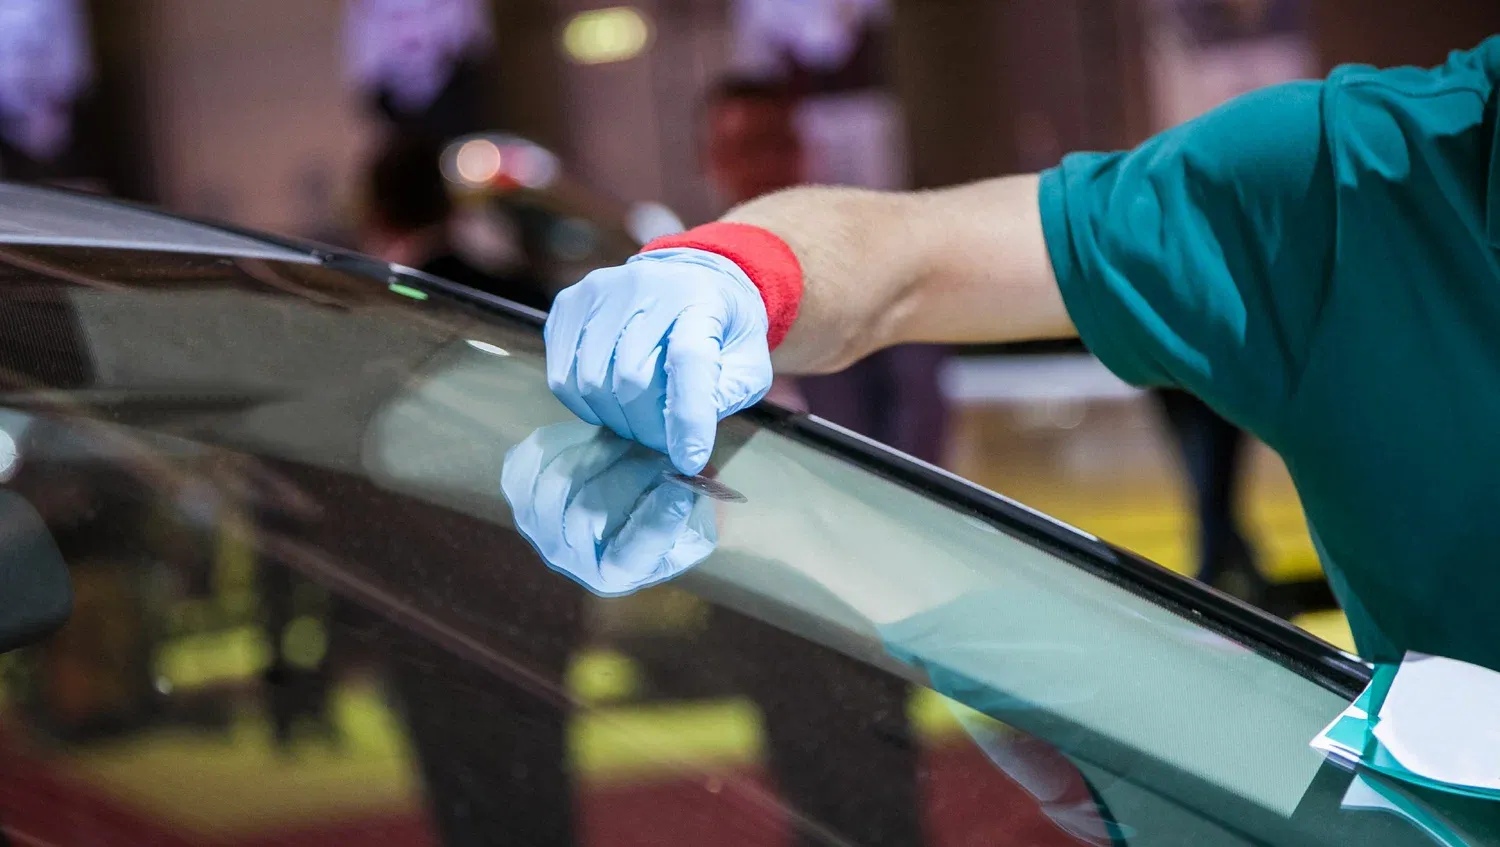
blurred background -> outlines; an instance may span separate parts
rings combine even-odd
[[[121,196],[279,232],[319,234],[351,223],[361,167],[395,122],[451,134],[487,130],[519,134],[551,149],[580,183],[617,202],[664,202],[691,224],[719,210],[698,163],[697,104],[711,83],[726,73],[810,75],[813,89],[879,92],[896,110],[892,137],[907,153],[881,160],[882,178],[926,187],[1051,164],[1064,150],[1126,146],[1235,93],[1292,76],[1317,76],[1339,62],[1429,64],[1495,30],[1498,11],[1484,0],[1358,2],[1354,0],[663,0],[616,6],[578,0],[271,0],[254,5],[184,0],[5,0],[0,5],[0,44],[7,89],[29,76],[48,77],[34,104],[3,102],[6,127],[0,162],[8,179],[86,180]],[[72,129],[28,145],[15,113],[33,109],[64,113]],[[840,177],[838,161],[814,178]]]
[[[622,261],[649,239],[706,221],[757,192],[800,181],[917,189],[1051,166],[1068,150],[1125,148],[1249,89],[1323,74],[1339,63],[1431,64],[1500,30],[1496,0],[635,0],[262,0],[0,0],[0,179],[65,186],[159,205],[174,212],[370,252],[538,307],[593,268]],[[1199,577],[1352,650],[1347,629],[1322,578],[1292,486],[1278,458],[1184,396],[1139,391],[1118,381],[1074,342],[948,350],[913,349],[862,364],[843,376],[780,383],[775,398],[866,433],[1186,574]],[[301,759],[303,782],[255,782],[256,808],[288,810],[313,802],[297,785],[344,785],[317,803],[409,803],[414,788],[391,716],[357,689],[331,707],[354,753]],[[173,691],[266,672],[270,658],[257,626],[224,611],[255,603],[224,596],[177,604],[139,679]],[[240,739],[220,757],[157,738],[164,775],[186,760],[205,763],[194,777],[233,795],[240,776],[279,767],[272,743]],[[634,660],[610,649],[575,657],[570,678],[585,700],[629,699]],[[600,626],[618,636],[693,618],[690,599],[659,592],[663,608],[618,606]],[[137,753],[90,750],[71,765],[99,786],[140,772]],[[710,712],[698,756],[744,756],[739,717]],[[253,595],[243,553],[220,546],[208,555],[226,575],[218,590]],[[601,773],[630,768],[605,746],[591,753]],[[80,583],[80,605],[108,601],[110,585]],[[136,784],[130,789],[167,808],[173,792]]]

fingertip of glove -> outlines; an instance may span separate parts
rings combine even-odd
[[[688,476],[695,476],[703,471],[707,464],[712,451],[708,448],[700,445],[691,445],[674,451],[671,457],[673,463],[679,471]]]

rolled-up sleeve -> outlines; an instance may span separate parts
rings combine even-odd
[[[1269,440],[1296,385],[1329,282],[1336,228],[1336,194],[1324,124],[1322,83],[1304,82],[1273,87],[1241,97],[1198,119],[1157,136],[1132,152],[1073,154],[1042,175],[1039,200],[1046,242],[1066,307],[1086,346],[1119,376],[1135,385],[1179,387],[1196,394],[1227,417]]]

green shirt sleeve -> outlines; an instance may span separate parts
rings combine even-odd
[[[1154,138],[1130,152],[1072,154],[1041,177],[1040,206],[1046,241],[1065,304],[1086,346],[1123,380],[1138,385],[1181,387],[1198,395],[1225,416],[1269,441],[1295,388],[1326,289],[1335,233],[1334,184],[1322,114],[1323,83],[1299,82],[1257,91]]]

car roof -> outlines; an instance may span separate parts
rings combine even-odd
[[[0,182],[0,244],[96,247],[200,254],[314,263],[318,258],[310,251],[200,223],[100,197]]]

